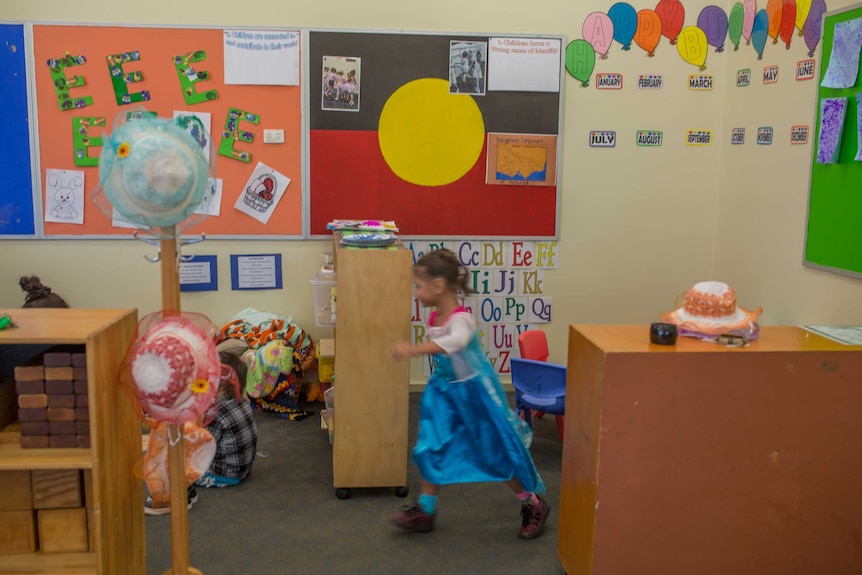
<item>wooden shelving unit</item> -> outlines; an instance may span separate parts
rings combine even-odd
[[[340,245],[341,234],[337,232],[333,235],[337,293],[335,380],[335,414],[333,448],[333,482],[338,498],[350,497],[350,488],[395,487],[398,495],[407,495],[409,376],[409,361],[392,361],[388,351],[394,341],[410,339],[410,309],[412,298],[411,252],[398,242],[394,248],[348,248]]]
[[[0,574],[105,575],[146,575],[145,531],[142,480],[134,476],[132,469],[141,456],[141,427],[129,398],[118,382],[117,373],[137,325],[136,309],[116,310],[72,309],[0,309],[0,314],[10,314],[17,327],[0,331],[0,345],[67,344],[84,344],[86,351],[91,445],[89,449],[22,449],[16,445],[0,445],[0,470],[88,469],[92,480],[93,501],[88,504],[92,546],[87,553],[32,553],[0,556]]]

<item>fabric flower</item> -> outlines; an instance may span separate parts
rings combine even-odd
[[[200,378],[193,381],[190,385],[191,389],[193,393],[198,394],[207,393],[209,389],[209,384],[208,380]]]
[[[122,142],[117,149],[117,153],[118,157],[123,158],[127,157],[129,155],[131,146],[126,142]]]

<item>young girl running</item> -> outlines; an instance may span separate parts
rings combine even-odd
[[[431,531],[434,527],[439,486],[447,484],[496,481],[505,482],[520,498],[522,522],[518,537],[530,540],[540,535],[551,507],[542,495],[545,489],[528,449],[532,438],[530,430],[511,408],[493,368],[481,348],[471,314],[457,302],[457,293],[470,294],[467,270],[461,266],[454,253],[445,248],[424,254],[414,265],[415,294],[424,307],[436,307],[429,319],[429,341],[413,345],[408,342],[394,343],[390,351],[394,359],[404,359],[415,355],[434,354],[435,367],[421,398],[418,436],[412,459],[418,466],[422,480],[418,501],[391,518],[391,522],[403,529],[415,531]]]

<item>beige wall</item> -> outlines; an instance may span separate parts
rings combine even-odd
[[[815,85],[791,79],[796,61],[806,58],[801,38],[796,37],[791,51],[770,43],[761,62],[751,47],[709,55],[707,72],[715,75],[717,89],[702,94],[688,91],[685,78],[697,69],[683,61],[663,37],[653,60],[637,47],[624,54],[615,42],[608,60],[597,62],[596,71],[624,73],[625,89],[619,92],[596,91],[566,77],[562,155],[561,269],[546,273],[545,293],[554,298],[555,321],[546,327],[551,341],[551,360],[564,361],[568,323],[647,323],[673,308],[676,296],[698,280],[721,279],[733,284],[743,306],[764,306],[764,324],[825,323],[862,323],[862,281],[801,266],[811,146],[789,147],[788,125],[814,123]],[[538,3],[377,0],[370,2],[259,2],[151,0],[145,5],[97,0],[81,3],[56,0],[0,3],[0,19],[15,20],[186,25],[309,27],[313,28],[559,34],[570,40],[581,37],[581,26],[589,11],[607,11],[614,1],[582,3],[559,0]],[[0,284],[0,307],[19,307],[24,300],[16,281],[21,274],[37,274],[78,307],[138,307],[143,315],[160,308],[159,267],[142,259],[155,249],[131,240],[73,241],[0,241],[0,265],[7,279]],[[326,241],[234,242],[210,240],[188,252],[219,255],[219,293],[183,294],[182,308],[205,313],[217,324],[245,306],[289,315],[319,338],[329,333],[314,326],[309,279],[320,265],[319,253],[329,248]],[[248,293],[230,291],[229,253],[283,252],[285,290]],[[684,146],[684,132],[691,127],[713,129],[719,143],[706,149]],[[620,141],[615,149],[591,149],[586,145],[589,130],[616,130]],[[633,140],[637,129],[664,130],[666,143],[659,149],[637,149]],[[645,93],[633,87],[639,73],[663,73],[666,85],[663,91]],[[782,66],[778,86],[760,86],[759,70],[771,62]],[[767,148],[753,144],[757,125],[774,125],[777,143]],[[728,143],[731,127],[745,125],[748,143],[732,150]],[[693,25],[702,6],[724,3],[686,0],[686,25]],[[753,69],[753,85],[741,90],[734,87],[737,68]],[[850,3],[830,0],[829,9]],[[655,4],[630,3],[638,10]]]

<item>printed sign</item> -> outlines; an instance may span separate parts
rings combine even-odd
[[[659,90],[663,88],[663,75],[643,74],[638,76],[638,88],[640,89]]]
[[[815,74],[815,59],[808,59],[797,62],[796,67],[796,80],[800,81],[813,79]]]
[[[688,79],[688,86],[690,90],[713,90],[713,76],[710,74],[689,74]]]
[[[616,141],[616,131],[591,131],[589,138],[589,147],[615,147]]]
[[[622,89],[623,79],[622,74],[616,73],[598,73],[596,76],[596,89]]]
[[[712,134],[711,130],[688,130],[686,144],[689,146],[707,146],[712,144]]]
[[[751,69],[741,69],[737,71],[736,79],[736,83],[737,87],[745,87],[750,85],[751,77]]]
[[[638,130],[636,141],[637,146],[648,147],[657,147],[662,146],[663,140],[663,132],[655,130]]]
[[[745,128],[733,128],[731,135],[731,145],[739,145],[744,144],[745,138]]]
[[[757,145],[771,145],[773,142],[773,127],[758,127],[757,132]]]
[[[769,84],[778,82],[779,65],[771,65],[763,68],[763,84]]]
[[[809,129],[809,125],[797,125],[791,126],[790,137],[790,143],[794,145],[808,144]]]

